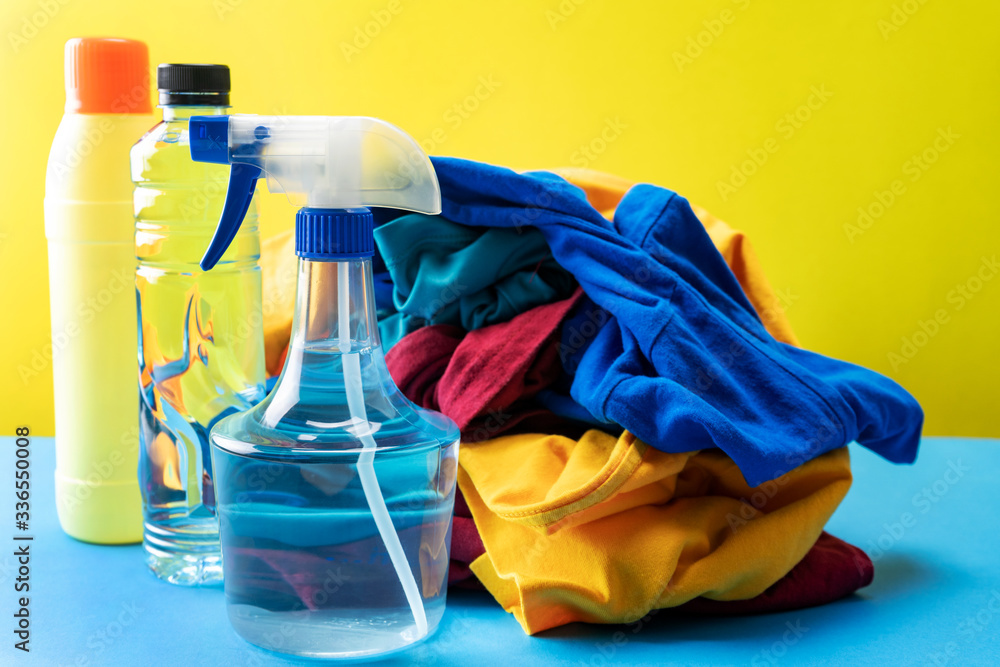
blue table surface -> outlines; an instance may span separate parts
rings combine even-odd
[[[1000,665],[1000,441],[927,437],[915,466],[895,466],[852,444],[855,484],[828,526],[828,531],[865,549],[875,562],[875,583],[851,597],[822,607],[784,613],[731,618],[692,618],[661,612],[640,626],[569,625],[531,637],[484,592],[450,591],[447,612],[437,633],[429,641],[385,663],[470,666],[558,664],[602,666],[620,664],[747,665],[809,664],[950,665]],[[0,663],[59,665],[256,665],[315,664],[262,651],[244,642],[230,629],[220,588],[188,589],[161,583],[146,570],[139,545],[112,547],[79,543],[61,532],[54,509],[53,440],[39,437],[32,444],[30,655],[13,648],[16,564],[14,554],[14,438],[0,438],[0,499],[0,539],[7,544],[0,553]]]

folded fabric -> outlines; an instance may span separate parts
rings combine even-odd
[[[734,229],[726,223],[699,206],[691,205],[692,210],[739,283],[744,293],[768,331],[776,340],[798,346],[798,341],[785,314],[785,305],[791,300],[789,295],[779,295],[772,287],[749,240],[744,233]],[[584,168],[559,168],[552,171],[583,191],[589,203],[606,219],[613,220],[615,210],[623,197],[636,183],[618,176]]]
[[[507,322],[488,326],[466,333],[460,328],[444,325],[424,327],[404,337],[386,356],[386,363],[395,382],[408,398],[423,407],[440,411],[453,419],[462,431],[464,443],[495,437],[527,419],[542,417],[548,412],[526,401],[553,381],[561,371],[557,348],[559,327],[567,314],[583,296],[579,291],[570,298],[530,309]]]
[[[827,604],[845,597],[870,584],[874,574],[873,563],[864,551],[827,533],[823,532],[801,561],[794,566],[792,570],[764,592],[748,600],[712,600],[699,597],[671,609],[678,613],[718,616],[758,614],[792,610]],[[485,553],[485,548],[472,519],[459,515],[458,507],[453,522],[448,584],[469,588],[480,587],[470,568],[470,564]]]
[[[388,367],[406,396],[423,407],[444,410],[462,424],[464,443],[495,437],[522,425],[524,420],[540,411],[525,406],[525,399],[557,373],[560,366],[551,353],[554,335],[571,305],[580,299],[578,295],[569,300],[536,308],[507,323],[489,326],[467,335],[461,328],[442,325],[425,327],[407,336],[387,356]],[[769,589],[752,599],[722,602],[697,598],[681,606],[680,610],[706,614],[761,613],[825,603],[847,595],[870,581],[872,568],[863,552],[828,535],[822,535],[803,560]],[[470,564],[485,553],[485,548],[461,494],[457,494],[452,533],[449,584],[470,586],[474,580]],[[565,435],[569,432],[564,425],[552,428]]]
[[[751,599],[722,601],[703,598],[696,598],[675,609],[680,612],[707,615],[738,615],[787,611],[826,604],[840,599],[870,584],[874,576],[874,568],[871,560],[864,551],[827,533],[823,532],[804,558],[786,575],[763,593]]]
[[[776,340],[798,346],[797,339],[785,314],[785,304],[790,298],[779,296],[771,286],[749,240],[744,235],[700,207],[692,206],[693,211],[730,269],[767,330]],[[560,349],[560,358],[569,373],[535,395],[535,402],[556,415],[619,434],[621,429],[595,417],[569,395],[578,354],[608,318],[608,312],[587,298],[568,318],[564,324]],[[636,183],[620,177],[588,169],[562,168],[553,171],[582,189],[589,203],[605,218],[613,220],[614,212],[624,195]]]
[[[556,263],[541,233],[533,229],[521,231],[495,228],[475,228],[454,223],[440,216],[410,214],[394,219],[376,228],[375,241],[393,285],[393,306],[397,312],[380,320],[383,347],[389,351],[398,341],[398,337],[428,324],[451,324],[471,331],[493,323],[504,322],[535,306],[566,298],[576,288],[576,282],[570,273]]]
[[[467,336],[461,328],[443,325],[425,327],[407,336],[387,357],[389,368],[401,389],[410,399],[424,407],[446,410],[464,426],[463,441],[470,442],[497,436],[516,427],[539,410],[524,406],[524,399],[559,371],[551,353],[553,336],[570,306],[580,299],[578,295],[567,302],[541,306],[507,323],[489,326]],[[768,590],[752,599],[722,602],[697,598],[680,606],[681,611],[709,614],[760,613],[820,604],[838,599],[871,582],[872,565],[862,551],[824,533],[800,562]],[[470,564],[486,550],[461,494],[457,494],[452,534],[449,585],[470,585],[474,580]],[[564,424],[558,432],[567,435]],[[444,403],[437,397],[440,390]]]
[[[627,431],[619,439],[594,429],[577,441],[557,435],[510,435],[478,443],[462,444],[458,480],[486,551],[470,565],[472,572],[530,634],[573,621],[619,623],[635,621],[653,609],[677,606],[698,597],[726,601],[751,599],[764,593],[797,565],[815,544],[827,520],[847,492],[851,479],[847,448],[835,449],[757,488],[750,487],[730,458],[718,450],[668,454],[647,446]]]
[[[602,217],[587,201],[582,191],[554,174],[543,172],[520,174],[498,167],[450,158],[434,158],[434,165],[441,185],[443,216],[461,224],[521,229],[534,226],[542,232],[558,263],[574,275],[588,296],[610,316],[575,356],[571,396],[596,418],[623,426],[657,448],[672,452],[719,448],[729,454],[752,485],[773,479],[796,465],[855,440],[893,462],[913,462],[924,417],[917,401],[893,381],[872,371],[781,343],[770,334],[685,199],[670,191],[647,185],[633,186],[617,206],[613,224]]]

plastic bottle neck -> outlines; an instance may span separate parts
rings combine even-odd
[[[161,105],[164,121],[186,120],[195,115],[202,116],[224,115],[228,114],[230,110],[229,106],[187,105]]]
[[[315,351],[341,351],[360,352],[380,345],[375,308],[371,258],[342,262],[313,261],[299,258],[296,300],[290,346]],[[348,331],[341,331],[341,297],[340,280],[347,279],[349,299],[346,305],[349,316]]]
[[[345,388],[360,385],[361,402],[372,400],[371,414],[393,415],[405,406],[405,400],[392,382],[382,353],[376,317],[370,258],[341,262],[314,261],[300,258],[291,337],[283,370],[275,388],[261,406],[261,424],[268,429],[287,428],[284,424],[294,423],[299,431],[318,425],[320,431],[333,427],[335,422],[351,423],[359,407],[345,404]],[[348,298],[343,301],[341,285],[345,278]],[[350,436],[351,447],[356,445],[354,436]]]

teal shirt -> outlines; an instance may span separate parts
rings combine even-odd
[[[565,298],[571,295],[577,284],[571,273],[557,264],[542,233],[534,228],[511,229],[478,227],[457,224],[439,216],[409,214],[387,222],[375,228],[376,245],[392,282],[392,313],[380,312],[379,325],[383,347],[388,350],[405,335],[427,324],[450,324],[470,330],[505,321],[536,306]]]

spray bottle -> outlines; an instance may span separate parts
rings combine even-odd
[[[217,262],[237,232],[258,178],[266,175],[270,191],[284,191],[299,208],[296,218],[296,252],[299,258],[296,306],[288,355],[277,385],[260,405],[216,423],[211,433],[228,613],[237,632],[252,643],[268,649],[307,657],[356,658],[387,654],[426,638],[436,627],[444,610],[459,439],[458,429],[448,417],[415,406],[402,395],[387,372],[378,332],[372,282],[373,220],[369,205],[435,214],[440,212],[440,191],[430,160],[407,134],[380,120],[357,117],[274,117],[235,115],[191,118],[191,157],[196,161],[232,164],[226,201],[219,226],[201,264],[206,271]]]

